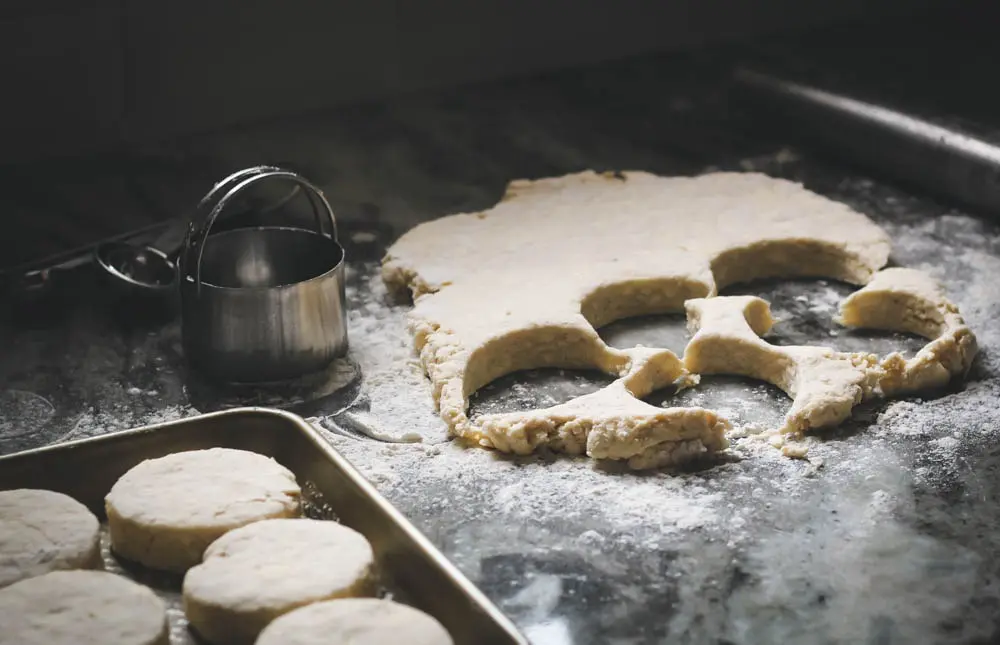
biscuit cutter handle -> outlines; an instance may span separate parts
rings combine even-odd
[[[338,242],[337,224],[332,208],[321,190],[302,176],[290,170],[275,166],[257,166],[236,172],[217,183],[201,200],[190,223],[180,252],[179,265],[181,280],[193,280],[198,294],[201,289],[201,267],[205,244],[214,224],[227,205],[239,194],[253,185],[266,180],[273,179],[290,181],[303,189],[310,202],[316,226],[316,233]]]

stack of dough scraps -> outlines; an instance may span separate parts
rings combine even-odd
[[[83,505],[66,495],[46,490],[19,489],[0,492],[0,588],[24,579],[59,570],[96,569],[101,567],[99,535],[100,526],[97,517]]]
[[[449,216],[420,225],[402,236],[386,253],[382,275],[388,286],[409,290],[414,300],[409,326],[441,416],[452,434],[476,445],[524,455],[541,448],[626,462],[635,469],[672,465],[725,449],[728,420],[703,408],[656,408],[640,400],[655,388],[692,385],[701,373],[738,374],[772,382],[793,398],[783,426],[774,431],[790,436],[840,424],[862,400],[939,386],[968,371],[976,353],[975,338],[939,285],[923,273],[908,269],[885,269],[890,251],[889,235],[864,215],[791,182],[753,173],[715,173],[694,177],[658,177],[644,172],[604,173],[586,172],[559,178],[512,182],[500,203],[487,211]],[[865,287],[844,302],[841,319],[845,325],[904,331],[926,336],[931,342],[912,359],[810,346],[776,347],[760,338],[772,325],[768,303],[758,298],[716,296],[725,286],[761,279],[796,277],[829,278]],[[599,370],[618,378],[608,388],[547,409],[468,418],[469,395],[495,379],[515,371],[543,367]],[[682,361],[667,349],[614,349],[605,344],[595,329],[621,318],[686,310],[693,336]]]

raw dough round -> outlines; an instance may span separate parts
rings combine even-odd
[[[113,550],[120,556],[152,568],[178,572],[183,572],[200,561],[207,546],[230,530],[264,519],[294,517],[300,513],[300,489],[293,474],[274,460],[253,452],[222,448],[182,452],[142,462],[123,475],[112,488],[105,500]]]
[[[350,643],[354,645],[395,645],[403,640],[408,645],[452,645],[453,641],[443,626],[432,617],[416,609],[387,600],[373,599],[342,599],[317,603],[298,609],[276,619],[261,634],[255,645],[324,645],[328,643]]]
[[[153,592],[143,586],[111,573],[91,571],[59,571],[22,581],[0,590],[0,645],[168,645],[169,638],[165,606]]]
[[[331,521],[304,519],[280,519],[259,522],[227,533],[206,550],[203,563],[190,569],[184,579],[183,590],[184,609],[192,627],[209,642],[218,644],[251,643],[265,626],[277,617],[301,606],[323,600],[364,594],[369,583],[374,563],[373,551],[366,538],[356,531]]]
[[[59,570],[100,568],[99,521],[86,507],[69,496],[48,490],[17,489],[0,492],[0,588],[24,579]]]

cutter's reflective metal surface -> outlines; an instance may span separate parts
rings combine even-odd
[[[240,171],[222,181],[203,199],[189,229],[178,260],[181,300],[183,341],[186,358],[205,373],[222,381],[247,382],[280,381],[323,369],[348,349],[345,301],[344,251],[337,239],[336,223],[331,207],[320,190],[295,172],[275,167],[263,166]],[[316,230],[275,226],[243,228],[210,235],[213,225],[230,202],[246,189],[267,180],[299,185],[312,203]]]

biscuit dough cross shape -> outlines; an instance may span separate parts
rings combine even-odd
[[[811,429],[838,425],[849,417],[854,406],[867,399],[894,396],[945,386],[953,377],[967,374],[977,351],[976,339],[953,304],[945,296],[941,286],[924,273],[912,269],[892,268],[878,272],[867,286],[849,296],[841,306],[840,323],[850,327],[909,332],[931,340],[910,360],[895,352],[881,360],[872,353],[840,352],[828,347],[806,346],[774,346],[760,339],[774,324],[768,303],[752,295],[689,300],[685,304],[690,329],[694,335],[684,351],[685,368],[699,374],[734,374],[764,380],[778,387],[794,399],[781,430],[787,433],[802,433]]]
[[[383,278],[389,286],[409,289],[415,302],[408,323],[441,416],[452,434],[479,445],[524,455],[544,446],[557,451],[625,461],[633,468],[659,467],[725,448],[728,421],[703,408],[656,408],[639,399],[667,385],[691,386],[697,380],[691,368],[667,350],[642,347],[622,351],[605,345],[595,329],[621,318],[683,310],[685,301],[712,303],[719,289],[733,283],[780,277],[825,277],[863,286],[888,260],[890,246],[887,234],[864,215],[788,181],[750,173],[716,173],[693,177],[664,178],[641,172],[608,174],[585,172],[558,178],[511,182],[500,204],[484,212],[453,215],[422,224],[404,235],[390,248],[383,263]],[[468,418],[468,396],[508,372],[541,367],[600,370],[619,378],[604,389],[551,408]],[[806,403],[828,395],[821,385],[796,376],[785,383],[795,398],[790,415],[795,430],[840,422],[851,410]],[[836,400],[856,403],[882,386],[885,367],[875,357],[837,357],[835,364],[854,380]],[[829,372],[830,349],[814,348],[781,350],[798,374],[814,363]],[[692,305],[700,321],[730,321],[735,328],[747,320],[710,305]],[[712,353],[713,329],[698,322],[704,356]],[[726,372],[750,369],[725,365],[720,357],[708,366]],[[897,356],[893,374],[903,374],[909,362]],[[762,342],[750,326],[745,340]],[[748,305],[759,324],[761,305]],[[913,380],[901,375],[901,388]]]

